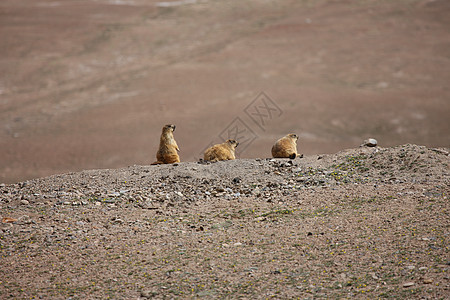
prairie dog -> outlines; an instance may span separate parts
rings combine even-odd
[[[159,148],[156,155],[157,161],[151,164],[153,165],[160,164],[169,164],[181,162],[178,153],[180,150],[173,136],[173,133],[176,127],[175,125],[169,124],[162,127],[162,133],[160,139],[160,143]]]
[[[289,158],[293,159],[296,158],[297,154],[297,145],[298,135],[296,134],[292,134],[292,133],[283,137],[276,141],[276,142],[272,148],[272,156],[275,158]]]
[[[226,142],[221,144],[217,144],[207,149],[204,154],[204,160],[206,161],[210,161],[214,162],[224,160],[234,160],[235,158],[235,149],[239,144],[237,141],[233,140],[227,140]]]

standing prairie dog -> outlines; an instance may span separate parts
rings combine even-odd
[[[217,144],[207,149],[204,154],[204,160],[207,161],[211,161],[213,162],[225,160],[234,160],[235,158],[235,149],[239,144],[237,141],[233,140],[227,140],[226,142],[221,144]]]
[[[276,141],[275,145],[272,148],[272,156],[275,158],[289,158],[293,159],[296,158],[297,154],[297,145],[298,135],[296,134],[289,134],[285,136]]]
[[[173,133],[176,127],[175,125],[170,124],[163,127],[162,132],[160,139],[160,143],[159,148],[156,155],[157,161],[151,164],[153,165],[160,164],[169,164],[181,162],[179,156],[177,152],[180,151],[176,142],[173,136]]]

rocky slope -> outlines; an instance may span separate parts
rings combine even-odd
[[[0,272],[0,298],[137,298],[179,298],[194,297],[217,298],[349,298],[449,298],[449,211],[450,161],[448,149],[433,149],[409,144],[390,148],[360,148],[347,150],[331,155],[312,155],[293,160],[275,159],[244,159],[210,164],[193,162],[158,166],[136,166],[115,170],[94,170],[53,176],[0,187],[0,201],[1,217],[0,244],[3,266]]]

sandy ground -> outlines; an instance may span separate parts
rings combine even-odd
[[[2,0],[0,6],[0,182],[10,183],[53,174],[89,169],[126,167],[130,165],[151,163],[154,159],[161,127],[169,122],[178,125],[176,134],[183,161],[195,161],[209,144],[231,137],[238,138],[243,146],[238,154],[242,158],[270,157],[270,146],[280,137],[291,131],[300,135],[300,151],[305,154],[334,153],[342,149],[356,147],[367,137],[376,138],[383,147],[411,143],[437,147],[450,147],[450,91],[448,83],[450,76],[450,2],[444,0],[426,1],[420,0],[274,1],[191,1],[159,2],[151,0],[76,0]]]
[[[0,298],[29,299],[181,299],[192,298],[217,299],[448,299],[450,295],[449,217],[450,167],[449,149],[434,149],[409,144],[390,148],[358,148],[327,155],[311,155],[294,159],[246,159],[208,164],[188,162],[175,165],[135,166],[114,170],[93,170],[54,176],[7,185],[0,185],[0,250],[2,265],[0,269]]]

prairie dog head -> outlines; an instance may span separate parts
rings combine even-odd
[[[299,136],[296,134],[290,133],[292,134],[288,134],[287,137],[291,138],[293,141],[293,142],[297,143]]]
[[[167,124],[169,125],[165,125],[162,130],[163,133],[170,132],[172,132],[172,134],[175,130],[176,126],[172,124]]]
[[[239,144],[240,143],[235,140],[228,140],[225,142],[229,145],[230,145],[231,148],[234,149],[239,145]]]

